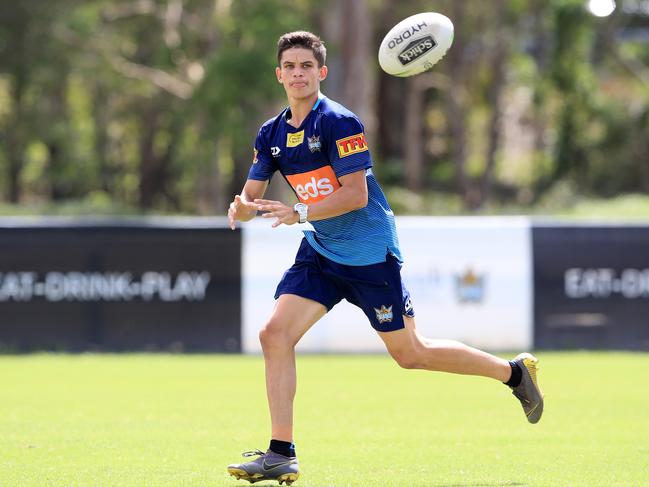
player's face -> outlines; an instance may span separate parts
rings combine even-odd
[[[289,98],[298,99],[307,99],[317,95],[319,91],[319,85],[320,81],[324,80],[327,74],[327,66],[318,67],[318,63],[310,49],[295,47],[284,51],[281,58],[280,65],[276,70],[277,79],[284,87]]]

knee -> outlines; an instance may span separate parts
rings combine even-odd
[[[272,319],[265,324],[265,326],[259,331],[259,339],[263,350],[265,351],[277,349],[283,349],[290,348],[295,346],[286,330],[286,326],[279,322]]]
[[[410,349],[405,350],[391,351],[391,355],[400,367],[406,369],[419,369],[423,367],[420,360],[419,355],[416,350]]]

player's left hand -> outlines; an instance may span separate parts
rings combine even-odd
[[[254,203],[258,205],[258,210],[266,213],[261,214],[263,218],[276,218],[272,225],[273,229],[274,228],[282,224],[289,225],[293,225],[299,221],[299,216],[293,207],[285,205],[283,202],[261,199],[255,199]]]

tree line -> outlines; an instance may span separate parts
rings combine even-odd
[[[416,202],[433,194],[450,199],[464,212],[505,204],[535,206],[565,193],[607,197],[626,192],[649,192],[649,12],[642,11],[642,2],[625,2],[610,18],[596,18],[587,11],[582,0],[454,0],[392,2],[388,0],[128,0],[21,0],[0,3],[0,200],[16,205],[78,201],[140,211],[222,214],[245,179],[252,157],[252,144],[259,125],[283,108],[285,97],[274,76],[276,40],[280,34],[303,28],[319,33],[327,43],[330,74],[322,90],[357,113],[365,123],[377,174],[398,209],[421,212]],[[448,54],[432,71],[407,79],[390,77],[379,69],[376,50],[386,32],[402,18],[429,9],[446,14],[455,23],[455,42]],[[272,183],[270,196],[290,198],[284,185]]]

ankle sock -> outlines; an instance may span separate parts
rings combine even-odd
[[[293,443],[279,440],[271,439],[269,449],[275,453],[288,457],[296,457],[295,446]]]
[[[522,379],[522,371],[521,367],[519,363],[513,361],[509,361],[512,373],[510,378],[505,384],[513,388],[517,387],[520,383]]]

